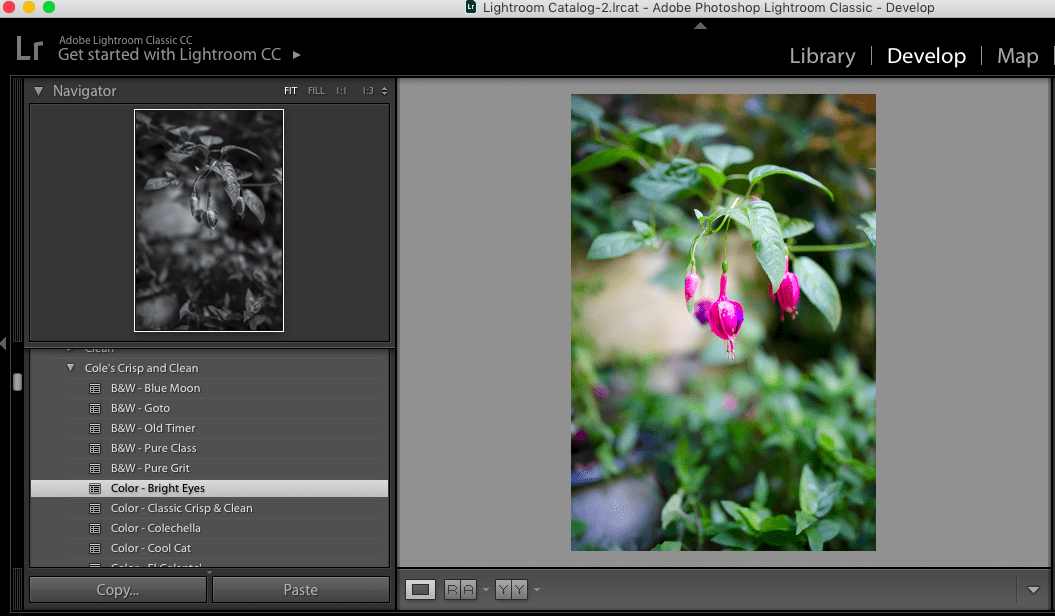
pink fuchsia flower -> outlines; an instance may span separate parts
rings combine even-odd
[[[698,287],[700,280],[699,276],[695,273],[695,269],[693,266],[693,270],[686,276],[684,288],[685,299],[686,303],[690,302]]]
[[[697,303],[694,309],[694,315],[702,325],[708,325],[709,315],[709,311],[714,301],[708,298],[704,298]]]
[[[797,310],[796,306],[800,296],[800,288],[798,278],[794,273],[790,272],[789,265],[789,259],[786,257],[786,272],[775,296],[772,289],[772,285],[769,285],[769,294],[770,298],[777,302],[781,309],[781,322],[784,317],[784,312],[791,312],[793,319],[797,314]]]
[[[720,293],[717,301],[711,305],[708,315],[708,322],[713,333],[719,337],[727,341],[726,348],[726,356],[735,359],[734,341],[744,320],[744,314],[741,305],[737,302],[728,299],[726,295],[727,275],[723,272],[720,283]]]
[[[607,400],[610,394],[610,390],[607,385],[600,383],[593,386],[593,393],[596,399],[603,401]]]

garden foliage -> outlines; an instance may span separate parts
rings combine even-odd
[[[571,227],[573,241],[587,246],[586,259],[615,259],[642,249],[669,249],[673,262],[655,281],[684,292],[689,314],[725,341],[729,361],[718,361],[704,349],[698,365],[725,368],[691,380],[684,391],[673,394],[648,391],[647,374],[660,358],[624,357],[609,367],[594,362],[592,341],[580,321],[583,298],[604,284],[578,284],[573,297],[572,366],[573,425],[585,428],[601,467],[613,472],[615,458],[626,454],[644,431],[658,435],[668,445],[658,456],[665,491],[661,523],[664,539],[654,550],[762,550],[875,549],[875,307],[876,212],[868,177],[874,177],[874,148],[849,139],[821,108],[834,110],[857,130],[874,126],[874,117],[832,97],[748,98],[740,110],[729,110],[720,98],[704,122],[652,122],[621,111],[657,102],[611,96],[608,109],[584,97],[572,97]],[[770,298],[774,317],[792,316],[775,331],[765,333],[725,291],[725,272],[735,273],[739,266],[725,254],[730,232],[746,238],[761,268],[763,280],[741,282],[738,300],[746,304],[745,292]],[[632,380],[636,386],[611,403],[620,409],[620,422],[603,421],[591,390],[613,379]],[[722,295],[717,299],[698,296],[697,261],[722,264]],[[741,327],[759,333],[747,356],[736,356],[732,345]],[[572,538],[585,532],[582,520],[572,520]],[[677,108],[678,99],[659,100]]]
[[[177,199],[205,231],[183,238],[137,229],[136,270],[137,300],[155,297],[173,297],[179,309],[174,317],[178,323],[167,329],[186,330],[281,330],[283,281],[282,250],[282,126],[280,113],[257,111],[202,111],[146,110],[135,112],[136,141],[137,207],[140,214],[157,199]],[[157,322],[144,328],[166,329]]]

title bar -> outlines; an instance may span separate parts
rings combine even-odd
[[[295,2],[268,0],[182,0],[178,2],[159,0],[148,2],[140,0],[52,0],[45,2],[4,1],[0,18],[54,19],[60,17],[95,18],[174,18],[201,17],[218,18],[455,18],[477,19],[511,17],[551,18],[734,17],[794,18],[799,17],[864,17],[1055,18],[1055,3],[1050,0],[898,0],[890,1],[834,0],[791,0],[787,1],[751,0],[561,0],[553,1],[515,0],[498,2],[479,0],[372,0],[353,2],[346,0],[299,0]]]

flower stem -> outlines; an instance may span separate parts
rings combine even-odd
[[[850,249],[862,248],[870,245],[868,241],[865,241],[852,244],[832,245],[789,245],[788,247],[791,252],[829,252]]]
[[[723,243],[723,274],[725,270],[725,265],[727,258],[727,249],[728,229],[729,225],[727,216],[725,224],[725,231]]]

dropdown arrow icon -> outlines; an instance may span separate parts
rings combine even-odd
[[[387,94],[387,88],[385,87],[383,87],[381,91],[383,96],[386,96]]]
[[[536,592],[540,590],[540,588],[536,587],[534,589]]]
[[[71,363],[68,363],[67,366],[71,373],[74,368],[75,364]]]
[[[209,570],[206,572],[210,574],[213,572],[210,570]]]
[[[489,591],[489,588],[488,587],[484,587],[483,589],[485,592]]]
[[[1035,594],[1039,589],[1039,586],[1031,586],[1027,587],[1030,592]]]
[[[39,97],[41,94],[43,87],[39,86],[35,86],[34,89],[36,93],[37,96]]]

